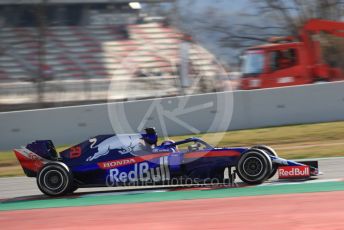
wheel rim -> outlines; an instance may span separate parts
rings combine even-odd
[[[53,191],[59,190],[64,184],[64,178],[62,173],[56,170],[50,170],[45,174],[43,178],[43,182],[46,188]]]
[[[267,146],[262,145],[258,145],[258,146],[251,147],[254,149],[258,149],[266,152],[269,156],[278,157],[278,154],[271,148]],[[278,165],[273,163],[272,165],[272,169],[270,174],[267,179],[269,179],[273,177],[277,172],[278,168]]]
[[[246,175],[250,177],[255,177],[259,175],[260,175],[263,170],[263,163],[259,158],[255,157],[248,157],[243,163],[243,169]]]

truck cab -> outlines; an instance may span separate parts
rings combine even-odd
[[[240,88],[245,90],[248,89],[269,88],[308,84],[311,83],[333,81],[344,80],[344,76],[343,72],[340,68],[334,67],[324,62],[321,51],[320,44],[317,40],[314,40],[314,36],[320,33],[324,33],[340,37],[344,37],[344,22],[340,22],[317,19],[311,19],[304,24],[297,37],[290,36],[288,37],[275,37],[270,39],[268,44],[252,47],[246,50],[242,57],[242,78],[240,82]]]
[[[248,89],[269,88],[297,85],[312,83],[312,78],[311,69],[306,67],[310,65],[309,58],[305,55],[304,48],[301,43],[295,42],[294,43],[280,44],[270,44],[253,47],[247,50],[242,57],[242,70],[241,89],[248,90]]]

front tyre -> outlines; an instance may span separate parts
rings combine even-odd
[[[269,156],[279,157],[278,156],[278,155],[275,151],[275,150],[268,146],[262,145],[258,145],[251,148],[253,149],[257,149],[265,151]],[[278,168],[278,165],[276,164],[272,164],[272,170],[268,178],[266,179],[269,179],[273,177],[277,172]]]
[[[251,185],[260,184],[264,182],[270,175],[272,170],[272,163],[270,157],[264,151],[257,149],[251,149],[244,153],[239,160],[237,167],[237,173],[240,179],[244,182]]]
[[[54,164],[48,164],[43,167],[38,174],[37,179],[37,185],[41,192],[49,196],[61,196],[71,192],[71,191],[73,187],[73,181],[72,174],[69,172],[68,167],[62,164],[52,163]]]

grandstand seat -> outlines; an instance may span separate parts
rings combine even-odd
[[[168,75],[176,75],[175,66],[179,61],[180,44],[182,36],[180,32],[172,28],[167,27],[160,23],[148,23],[124,26],[122,25],[116,26],[87,26],[83,27],[75,26],[66,26],[48,27],[45,33],[46,35],[44,50],[45,56],[43,61],[47,67],[46,72],[52,72],[53,77],[62,79],[81,78],[89,78],[93,76],[96,78],[106,78],[117,77],[130,78],[134,76],[137,68],[142,68],[151,73],[163,76]],[[0,38],[5,44],[9,44],[16,56],[12,56],[6,55],[0,56],[1,67],[0,78],[10,78],[17,74],[21,76],[31,76],[27,67],[26,63],[35,67],[39,66],[38,61],[40,45],[37,40],[37,36],[38,32],[36,28],[2,28],[2,32]],[[207,71],[213,71],[212,56],[205,50],[196,45],[192,45],[189,52],[194,68]],[[8,65],[5,63],[15,63]]]

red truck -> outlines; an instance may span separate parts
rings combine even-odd
[[[242,66],[242,76],[240,82],[240,87],[245,90],[249,89],[281,87],[288,86],[314,83],[319,82],[326,82],[344,80],[344,73],[340,68],[332,67],[323,61],[319,42],[313,40],[312,36],[321,32],[341,37],[344,37],[344,22],[340,22],[317,19],[311,19],[301,28],[298,37],[282,37],[270,39],[270,43],[250,48],[244,52]]]

